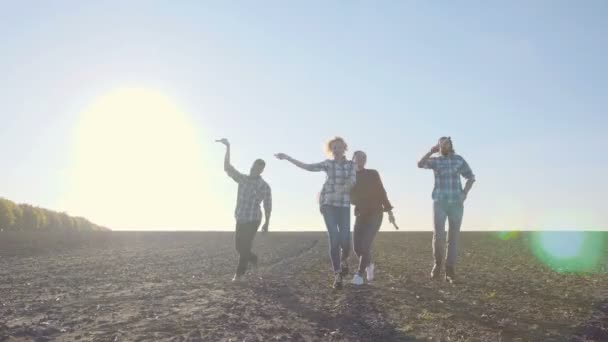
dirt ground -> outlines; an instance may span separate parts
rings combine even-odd
[[[383,341],[608,341],[608,250],[604,250],[604,260],[594,272],[582,274],[563,274],[552,271],[537,260],[527,246],[527,234],[508,241],[497,239],[494,233],[462,233],[458,272],[459,280],[455,285],[427,278],[432,265],[429,232],[380,233],[374,246],[374,258],[378,268],[375,282],[361,287],[347,285],[340,292],[332,289],[326,237],[323,233],[273,233],[255,238],[254,251],[261,257],[258,275],[250,275],[245,284],[235,285],[230,282],[236,262],[232,233],[132,233],[122,232],[69,235],[17,235],[0,232],[0,341]],[[355,259],[351,257],[351,270],[355,268]]]

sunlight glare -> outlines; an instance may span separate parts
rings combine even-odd
[[[81,115],[73,145],[72,167],[69,173],[71,188],[65,199],[65,206],[72,212],[110,227],[142,229],[201,229],[201,216],[213,213],[212,203],[206,195],[209,183],[205,178],[205,155],[200,143],[202,139],[189,118],[169,97],[157,91],[143,88],[121,88],[113,91],[95,100]]]

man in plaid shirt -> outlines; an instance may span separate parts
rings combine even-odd
[[[456,154],[450,137],[441,137],[437,145],[432,148],[418,163],[418,167],[433,170],[435,177],[435,184],[432,194],[434,205],[434,229],[433,242],[434,266],[431,273],[431,279],[438,279],[444,257],[445,241],[445,222],[447,217],[449,224],[449,228],[445,279],[450,282],[454,282],[455,278],[454,268],[457,255],[457,243],[463,216],[463,204],[475,181],[475,176],[464,158]],[[463,190],[461,182],[461,176],[467,180]],[[440,156],[430,157],[436,152],[440,152]]]
[[[260,206],[261,202],[264,201],[265,221],[262,227],[262,232],[267,232],[272,208],[272,204],[271,187],[262,179],[261,174],[265,167],[265,162],[258,158],[252,165],[249,175],[245,175],[236,170],[230,163],[230,143],[225,139],[217,140],[226,146],[226,153],[224,163],[224,169],[229,176],[238,183],[237,205],[235,210],[236,228],[235,241],[236,249],[239,254],[239,261],[233,281],[239,281],[244,274],[249,264],[252,264],[253,268],[257,268],[258,257],[251,252],[252,244],[256,233],[260,225],[262,217]]]

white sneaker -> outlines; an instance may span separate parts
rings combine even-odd
[[[367,280],[369,281],[373,281],[374,277],[374,274],[375,266],[372,262],[367,268],[366,266]]]
[[[364,283],[364,279],[359,274],[355,274],[351,282],[353,285],[357,285],[357,286],[365,284]]]
[[[232,279],[232,282],[235,283],[240,283],[242,280],[242,276],[236,275],[236,273]]]

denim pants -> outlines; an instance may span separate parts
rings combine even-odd
[[[366,268],[371,262],[371,248],[373,241],[381,226],[383,219],[383,213],[374,213],[376,214],[357,216],[355,220],[353,239],[354,250],[359,258],[359,266],[358,271],[360,275],[364,274]]]
[[[455,266],[458,250],[458,239],[463,217],[463,202],[458,202],[434,201],[433,211],[434,215],[433,251],[435,264],[440,265],[443,263],[446,237],[445,225],[447,217],[449,225],[448,243],[447,250],[446,266],[451,267]]]
[[[334,272],[340,272],[342,262],[345,262],[350,253],[351,236],[350,235],[350,207],[342,207],[327,205],[321,205],[321,212],[325,222],[329,240],[329,252]]]

